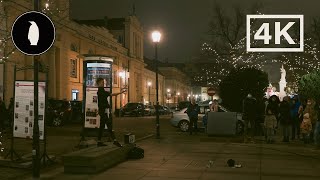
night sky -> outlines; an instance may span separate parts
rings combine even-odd
[[[72,17],[80,19],[94,19],[106,16],[110,18],[119,17],[124,17],[132,12],[132,6],[135,1],[136,13],[144,27],[145,35],[145,55],[150,58],[153,58],[154,50],[151,41],[150,34],[153,29],[158,28],[162,31],[163,38],[159,48],[159,55],[161,60],[168,59],[169,62],[184,62],[189,60],[198,54],[200,45],[204,39],[208,26],[209,21],[212,17],[214,2],[219,2],[226,12],[232,13],[232,7],[240,4],[241,7],[249,7],[255,2],[262,2],[263,6],[262,13],[267,14],[304,14],[306,27],[308,26],[311,18],[316,16],[320,17],[320,0],[259,0],[209,0],[202,0],[198,1],[192,0],[108,0],[74,0],[72,7]]]

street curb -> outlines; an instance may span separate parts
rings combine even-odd
[[[145,140],[150,138],[154,136],[154,134],[151,134],[137,139],[135,141],[137,142]]]

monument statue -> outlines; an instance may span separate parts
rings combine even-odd
[[[286,78],[286,71],[283,66],[282,64],[282,67],[280,69],[281,74],[281,78],[280,81],[284,81],[285,82],[286,81],[285,76]]]
[[[280,67],[281,78],[279,84],[279,98],[282,102],[283,97],[287,96],[286,95],[285,88],[287,84],[286,79],[286,71],[283,66],[283,64],[281,68]]]

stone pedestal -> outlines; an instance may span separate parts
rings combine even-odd
[[[284,96],[285,98],[286,94],[286,93],[284,89],[286,86],[287,82],[285,80],[281,80],[279,83],[279,98],[281,102],[283,99]]]

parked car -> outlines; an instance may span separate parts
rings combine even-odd
[[[150,115],[155,115],[155,107],[151,105],[146,105],[144,111],[145,109],[145,115],[147,115],[152,116]]]
[[[171,125],[180,129],[180,130],[185,132],[188,131],[190,121],[186,111],[187,109],[188,108],[183,108],[182,110],[173,114],[173,116],[170,121]],[[209,108],[210,107],[206,104],[201,104],[199,105],[200,109],[200,112],[198,118],[198,126],[199,128],[204,127],[202,121],[202,119],[205,114],[205,113]],[[244,123],[242,119],[242,115],[239,113],[237,113],[237,117],[236,134],[240,135],[241,134],[243,133],[244,129]],[[219,105],[219,112],[231,112],[224,108],[223,106]]]
[[[190,101],[181,101],[178,103],[177,110],[181,110],[188,107],[190,105]]]
[[[163,106],[165,116],[166,115],[171,114],[173,112],[169,107],[165,106]]]
[[[158,106],[159,108],[158,107],[159,115],[164,115],[165,114],[165,110],[163,106],[161,105]],[[157,106],[158,105],[154,105],[155,110]]]
[[[126,115],[132,116],[136,116],[136,117],[140,116],[144,116],[145,112],[145,107],[143,103],[130,103],[132,102],[128,103],[123,107],[120,110],[120,116],[122,116],[122,117]]]

